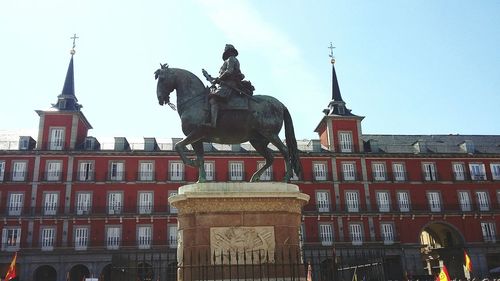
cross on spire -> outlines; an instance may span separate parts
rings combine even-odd
[[[78,39],[80,38],[76,36],[76,32],[73,36],[74,37],[70,37],[70,39],[73,39],[73,45],[71,51],[70,50],[71,55],[74,55],[75,54],[76,40],[77,39]]]
[[[329,56],[331,59],[331,63],[334,64],[335,62],[335,58],[333,53],[333,49],[335,49],[335,48],[332,43],[333,42],[330,42],[330,46],[328,48],[330,49],[330,53]]]

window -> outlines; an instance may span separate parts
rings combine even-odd
[[[500,180],[500,164],[496,163],[491,163],[490,166],[492,177],[493,180]],[[0,181],[3,177],[3,173],[0,165]],[[0,164],[1,166],[1,162]]]
[[[483,191],[478,191],[476,193],[478,205],[480,211],[489,211],[489,203],[488,196],[487,192]]]
[[[482,230],[483,238],[485,242],[496,242],[496,228],[494,223],[490,222],[481,222],[481,226]]]
[[[58,206],[58,193],[45,193],[44,196],[44,215],[56,215]]]
[[[393,244],[394,242],[394,233],[393,224],[387,223],[381,223],[380,225],[381,229],[381,233],[382,239],[384,244]]]
[[[386,173],[385,164],[383,163],[374,163],[372,164],[373,172],[373,179],[376,181],[385,181],[386,179]]]
[[[453,166],[453,172],[455,180],[460,181],[466,180],[465,179],[465,169],[463,164],[461,163],[454,163]]]
[[[64,146],[64,128],[51,128],[50,131],[49,150],[63,150]]]
[[[173,181],[182,181],[184,177],[184,164],[181,162],[170,162],[170,180]]]
[[[397,195],[398,204],[400,212],[409,212],[410,210],[410,204],[409,197],[409,193],[405,191],[399,191],[398,190]]]
[[[376,197],[378,208],[380,212],[389,212],[390,210],[390,208],[389,193],[384,191],[382,192],[376,192]]]
[[[148,249],[151,247],[152,237],[152,231],[151,226],[139,226],[138,229],[137,242],[139,250],[140,249]]]
[[[0,181],[1,183],[4,179],[5,169],[5,161],[0,161]]]
[[[178,209],[169,204],[169,208],[170,214],[176,214],[178,213]],[[176,191],[169,191],[168,195],[169,197],[177,195],[179,193]]]
[[[465,191],[459,191],[458,196],[459,194],[459,201],[460,207],[462,211],[471,211],[472,209],[470,197],[469,192]]]
[[[91,206],[91,193],[87,192],[81,192],[76,194],[76,211],[77,215],[85,215],[90,214]]]
[[[154,163],[152,162],[140,162],[139,165],[139,177],[138,177],[140,181],[153,181],[154,179]]]
[[[109,180],[114,181],[122,181],[124,178],[124,163],[122,162],[111,162],[110,167],[110,169]]]
[[[400,163],[393,163],[393,172],[394,180],[397,181],[405,181],[406,179],[406,175],[405,168],[404,164]]]
[[[24,194],[22,193],[11,193],[9,196],[8,211],[8,215],[13,216],[17,216],[21,215],[23,207]]]
[[[11,251],[15,251],[19,250],[20,246],[21,234],[21,228],[3,228],[2,233],[2,250]]]
[[[329,246],[333,245],[333,228],[331,224],[319,224],[319,230],[321,245],[324,246]]]
[[[26,170],[27,163],[23,161],[15,161],[14,163],[13,161],[12,176],[12,181],[24,181],[26,180],[27,172],[27,168]]]
[[[339,132],[340,151],[341,152],[352,152],[352,136],[351,132]]]
[[[359,212],[359,197],[357,192],[353,191],[349,191],[345,193],[346,195],[346,201],[347,211],[350,212]]]
[[[108,226],[106,232],[106,245],[107,249],[112,250],[114,250],[119,249],[121,241],[121,231],[120,227],[112,226]]]
[[[355,164],[353,163],[342,163],[342,170],[343,180],[346,181],[355,181],[356,179],[355,168]]]
[[[474,180],[486,180],[486,177],[484,164],[469,164],[471,179]]]
[[[304,223],[302,223],[300,224],[299,233],[299,239],[301,244],[302,246],[302,244],[305,240],[306,238],[305,227]]]
[[[61,162],[59,161],[47,161],[46,174],[46,180],[49,181],[59,181],[61,178]]]
[[[139,192],[139,214],[150,214],[152,213],[153,205],[153,193],[151,192]]]
[[[428,201],[431,212],[439,212],[441,211],[440,194],[437,192],[429,192],[427,193]]]
[[[424,163],[423,166],[424,177],[425,181],[437,181],[436,171],[435,164],[433,163]]]
[[[177,248],[178,227],[176,226],[168,226],[168,243],[170,248]]]
[[[351,240],[353,245],[362,245],[363,241],[362,225],[353,223],[349,225],[350,233]]]
[[[316,194],[316,202],[318,210],[318,212],[329,212],[330,210],[330,197],[328,192],[324,191],[317,191]]]
[[[75,250],[86,250],[88,245],[88,240],[89,234],[88,236],[89,231],[88,227],[77,227],[75,228],[74,237],[74,242]]]
[[[82,161],[79,166],[78,179],[80,181],[93,181],[94,179],[94,163],[89,161]]]
[[[263,181],[271,181],[272,179],[272,166],[266,169],[260,177],[260,180]],[[265,162],[258,162],[257,165],[257,170],[261,168],[265,165]]]
[[[52,251],[54,247],[55,237],[55,228],[43,228],[41,234],[41,249],[47,251]]]
[[[108,214],[112,215],[121,213],[123,204],[122,199],[122,193],[118,192],[112,192],[108,194]]]
[[[328,178],[327,177],[326,163],[313,163],[313,172],[314,180],[319,181],[324,181]]]
[[[214,162],[205,162],[204,165],[206,176],[206,180],[209,181],[213,181],[215,178],[215,173]]]
[[[229,165],[229,179],[232,181],[242,181],[243,179],[243,163],[241,162],[230,162]]]

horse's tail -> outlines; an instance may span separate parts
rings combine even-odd
[[[288,148],[292,167],[296,175],[301,179],[302,173],[302,167],[299,156],[299,151],[297,146],[297,142],[295,136],[293,124],[290,113],[286,107],[284,107],[284,118],[285,132],[286,144]]]

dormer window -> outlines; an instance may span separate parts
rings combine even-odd
[[[339,132],[339,136],[340,152],[351,152],[353,151],[352,146],[353,146],[352,141],[352,133],[350,132]]]
[[[64,132],[64,128],[51,128],[50,131],[49,146],[49,150],[63,150],[64,146],[64,137],[65,139]]]

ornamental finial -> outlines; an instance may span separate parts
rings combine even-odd
[[[331,64],[334,64],[335,62],[335,57],[333,53],[333,49],[335,49],[335,48],[332,43],[333,42],[330,42],[330,46],[328,48],[330,49],[330,53],[329,56],[331,59]]]
[[[76,36],[76,32],[73,36],[74,37],[70,37],[70,39],[73,39],[73,45],[71,51],[70,49],[70,54],[73,55],[77,52],[75,51],[76,43],[76,39],[78,39],[80,38]]]

